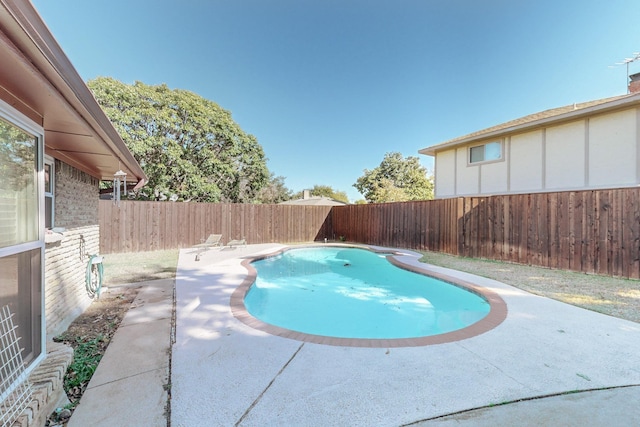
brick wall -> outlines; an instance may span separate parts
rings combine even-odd
[[[56,161],[55,180],[55,209],[54,226],[66,228],[61,241],[46,244],[45,253],[45,306],[46,330],[48,338],[64,331],[72,321],[88,307],[92,300],[87,294],[85,286],[88,255],[97,254],[99,250],[98,199],[99,181],[87,174],[59,161]]]
[[[99,180],[56,159],[55,170],[55,226],[69,228],[74,227],[98,225]]]

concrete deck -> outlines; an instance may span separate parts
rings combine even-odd
[[[278,425],[314,426],[491,425],[640,425],[640,324],[599,314],[530,294],[499,282],[437,267],[430,267],[433,271],[458,277],[491,289],[504,299],[508,307],[507,319],[492,331],[461,341],[413,348],[356,348],[307,343],[270,335],[251,328],[233,317],[229,306],[230,296],[247,274],[241,263],[243,258],[277,251],[282,245],[271,244],[208,250],[197,263],[192,250],[181,250],[176,286],[176,341],[173,346],[171,389],[171,426],[255,426]],[[418,254],[407,251],[402,262],[418,265]],[[499,404],[555,394],[563,395],[505,405]],[[144,396],[144,381],[132,385],[140,398]],[[164,341],[168,339],[168,331],[156,331]],[[140,413],[155,416],[141,408]]]
[[[462,341],[414,348],[355,348],[306,343],[270,335],[247,326],[230,315],[229,298],[247,273],[240,263],[243,258],[276,251],[282,245],[254,245],[232,249],[211,249],[197,263],[191,249],[181,251],[177,280],[177,335],[173,350],[171,385],[167,387],[170,355],[173,280],[146,282],[113,339],[68,426],[167,426],[167,389],[171,389],[171,426],[255,426],[278,425],[313,426],[451,426],[455,425],[484,426],[508,425],[519,426],[619,426],[640,425],[640,325],[538,297],[497,282],[432,266],[435,272],[454,274],[498,292],[508,305],[509,313],[506,320],[494,330]],[[418,255],[407,251],[404,262],[417,263]]]

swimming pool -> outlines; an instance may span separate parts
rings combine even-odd
[[[254,327],[291,338],[342,345],[369,345],[373,342],[382,346],[417,345],[433,342],[444,342],[453,340],[457,331],[472,329],[471,335],[482,332],[487,326],[482,321],[488,317],[495,323],[495,316],[490,316],[495,295],[487,296],[472,285],[451,282],[399,268],[389,262],[394,257],[361,248],[337,246],[318,246],[288,250],[244,265],[250,270],[255,267],[255,277],[252,273],[235,298],[236,306],[241,302],[243,310],[234,310],[234,315]]]

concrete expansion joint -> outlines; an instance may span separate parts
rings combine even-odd
[[[99,388],[122,381],[128,379],[133,378],[150,373],[165,370],[165,372],[168,368],[168,366],[163,366],[157,368],[151,369],[144,371],[138,372],[134,374],[109,381],[103,383],[95,386],[91,386],[87,387],[87,390],[99,389]]]
[[[528,389],[528,385],[520,381],[516,378],[509,374],[498,365],[494,363],[490,360],[476,353],[468,348],[460,342],[457,343],[457,345],[473,355],[486,363],[491,366],[502,374],[509,378],[516,383]]]
[[[160,322],[163,321],[172,320],[172,316],[168,316],[166,317],[158,317],[151,319],[144,320],[138,321],[134,321],[130,323],[121,323],[118,328],[125,328],[134,327],[147,324]],[[126,317],[125,320],[126,322]]]
[[[640,384],[630,384],[632,385],[627,385],[586,389],[567,392],[561,392],[528,397],[494,404],[471,408],[446,414],[423,419],[406,424],[403,424],[399,427],[406,427],[414,425],[420,425],[425,422],[445,419],[448,417],[464,414],[471,413],[478,410],[488,409],[523,402],[527,402],[570,395],[593,392],[640,387]]]
[[[234,427],[240,426],[244,419],[248,416],[251,411],[259,402],[276,380],[280,376],[293,360],[302,349],[306,343],[302,343],[289,359],[271,380],[265,388],[251,404],[243,414],[234,425]]]

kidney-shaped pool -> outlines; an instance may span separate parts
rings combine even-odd
[[[389,253],[376,253],[366,249],[340,246],[316,246],[286,250],[276,255],[252,261],[256,274],[251,276],[232,301],[232,307],[241,298],[244,309],[234,311],[234,315],[246,323],[275,334],[308,341],[342,345],[362,345],[381,344],[377,346],[423,345],[432,342],[454,341],[468,335],[472,336],[489,329],[486,320],[490,313],[495,311],[489,322],[495,325],[497,320],[502,321],[504,316],[495,316],[497,310],[506,315],[506,305],[497,295],[468,283],[456,283],[401,268],[393,264]],[[246,314],[257,321],[245,321]],[[466,329],[471,329],[462,334],[451,334]],[[424,338],[439,337],[434,340]]]

